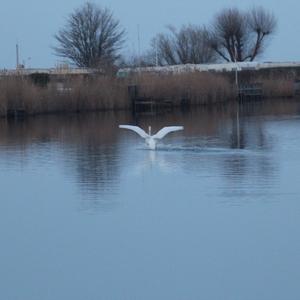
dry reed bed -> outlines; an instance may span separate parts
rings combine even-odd
[[[174,105],[180,105],[183,100],[188,100],[191,105],[198,105],[220,103],[229,101],[236,98],[237,92],[232,78],[226,74],[220,74],[204,72],[193,72],[195,73],[175,74],[143,74],[127,79],[118,79],[112,76],[91,78],[80,78],[66,79],[59,85],[54,81],[49,83],[43,87],[36,84],[29,78],[16,77],[4,78],[0,79],[0,116],[5,116],[9,110],[22,110],[28,114],[65,113],[105,110],[117,110],[130,109],[131,102],[128,96],[127,88],[129,84],[136,84],[139,88],[139,96],[150,98],[156,100],[171,100]],[[294,96],[294,80],[290,78],[286,78],[282,76],[263,76],[261,75],[248,81],[262,82],[263,94],[266,98],[281,98]]]
[[[270,79],[272,78],[266,79],[263,78],[259,81],[262,83],[263,95],[266,98],[289,98],[294,97],[295,93],[294,84],[294,80],[280,78],[276,78]]]
[[[227,78],[223,76],[215,74],[195,72],[196,73],[191,73],[171,75],[171,74],[166,75],[144,74],[137,77],[136,82],[139,87],[140,96],[151,98],[157,100],[172,100],[175,105],[180,105],[183,99],[188,99],[192,105],[210,104],[220,102],[224,102],[235,97],[235,91]]]
[[[112,78],[103,77],[95,79],[78,79],[68,80],[63,83],[63,87],[58,88],[58,84],[50,82],[46,87],[42,87],[35,84],[29,79],[15,77],[13,78],[7,78],[0,80],[0,115],[5,116],[9,110],[24,110],[26,114],[61,113],[66,113],[103,110],[113,110],[128,109],[129,107],[127,88],[125,84],[119,80]]]
[[[294,82],[296,81],[298,77],[297,73],[293,72],[289,70],[278,70],[267,70],[247,71],[243,71],[238,73],[240,83],[243,85],[247,85],[247,83],[260,83],[262,86],[262,90],[264,98],[287,98],[294,97],[295,93],[295,86]],[[230,80],[234,82],[234,73],[230,73]]]

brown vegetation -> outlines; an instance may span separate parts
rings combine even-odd
[[[198,72],[190,73],[171,75],[172,74],[164,75],[146,74],[138,76],[137,81],[136,81],[140,89],[141,96],[154,99],[155,100],[172,100],[174,105],[180,105],[183,100],[188,100],[191,105],[211,104],[214,103],[227,101],[234,98],[235,93],[228,79],[223,76],[210,73]]]
[[[128,85],[138,85],[138,96],[145,99],[150,99],[159,102],[170,101],[175,107],[184,104],[188,104],[193,106],[227,102],[236,98],[237,94],[234,78],[234,73],[192,72],[179,74],[159,74],[145,73],[133,75],[126,79],[121,79],[111,76],[97,76],[70,78],[52,78],[47,82],[27,77],[4,77],[0,79],[0,116],[4,116],[17,111],[30,115],[56,113],[68,113],[105,110],[130,110],[132,104],[128,94]],[[264,98],[280,98],[293,97],[295,93],[295,86],[296,75],[290,75],[273,72],[268,74],[258,71],[252,71],[248,73],[242,71],[239,75],[239,83],[244,86],[252,83],[257,83],[261,85]]]
[[[284,98],[288,98],[293,97],[295,93],[294,88],[294,81],[287,79],[262,79],[263,96],[266,98],[279,98],[277,97]]]
[[[70,79],[60,83],[56,82],[51,82],[44,87],[33,83],[29,78],[15,77],[5,78],[0,80],[0,115],[5,116],[10,111],[20,110],[28,114],[55,113],[80,112],[85,111],[110,110],[129,109],[129,104],[126,85],[119,80],[109,77],[100,77],[93,79],[85,79],[81,78],[75,79]]]

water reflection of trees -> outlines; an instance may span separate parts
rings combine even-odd
[[[300,106],[299,102],[295,101],[289,101],[271,100],[273,101],[255,102],[247,102],[240,104],[233,102],[225,105],[219,104],[195,108],[188,111],[172,111],[166,114],[146,115],[138,115],[133,121],[138,125],[147,130],[148,126],[151,125],[154,132],[164,126],[177,125],[184,125],[184,137],[188,138],[192,138],[196,137],[200,140],[214,139],[219,142],[215,146],[223,147],[238,148],[258,147],[262,148],[268,146],[268,140],[265,134],[264,125],[265,118],[269,116],[275,116],[287,114],[290,115],[297,114]],[[182,132],[172,134],[172,136],[182,136]]]
[[[264,127],[264,117],[269,116],[275,116],[284,114],[293,115],[299,112],[299,102],[272,102],[254,103],[247,105],[243,104],[237,109],[237,104],[208,106],[186,111],[175,110],[169,113],[153,115],[139,115],[133,119],[131,115],[126,113],[108,113],[62,116],[44,116],[28,119],[20,122],[0,120],[0,154],[2,158],[6,155],[11,159],[12,153],[16,163],[22,164],[28,160],[32,159],[32,152],[39,151],[42,160],[44,155],[51,153],[63,156],[55,159],[55,163],[61,159],[64,171],[67,175],[69,180],[73,180],[79,188],[82,199],[89,199],[82,204],[84,208],[112,205],[107,198],[117,191],[120,181],[120,170],[124,157],[120,152],[122,147],[118,141],[120,135],[125,136],[117,127],[120,123],[136,124],[146,129],[150,124],[154,131],[169,125],[184,125],[184,132],[175,133],[164,139],[163,143],[168,143],[168,139],[172,140],[172,144],[177,144],[182,152],[171,159],[177,159],[176,164],[180,165],[184,171],[197,173],[206,163],[220,168],[229,185],[252,176],[256,180],[255,173],[260,172],[266,178],[273,176],[275,161],[260,154],[254,157],[244,152],[223,156],[215,155],[214,150],[231,151],[240,151],[258,148],[268,150],[271,145]],[[167,168],[174,165],[175,161],[167,162],[171,155],[158,155],[164,161],[160,163]]]
[[[116,128],[120,122],[125,123],[129,122],[130,115],[123,113],[100,113],[93,114],[62,116],[45,116],[33,118],[21,121],[11,121],[1,120],[0,125],[0,152],[2,157],[6,155],[12,156],[19,161],[14,163],[23,164],[25,159],[31,159],[35,150],[40,151],[39,156],[46,156],[50,153],[55,153],[58,157],[55,158],[55,164],[62,160],[63,169],[70,181],[74,181],[79,188],[81,199],[86,200],[82,205],[86,208],[90,206],[102,205],[101,200],[107,194],[117,190],[119,182],[118,137],[119,132]],[[111,205],[107,201],[104,205]]]
[[[222,106],[205,107],[187,112],[172,112],[168,114],[152,116],[143,116],[136,119],[136,124],[145,128],[149,125],[153,125],[154,131],[164,126],[178,124],[185,126],[184,134],[185,140],[181,138],[182,133],[175,134],[174,139],[180,139],[178,145],[185,144],[183,155],[176,155],[177,164],[181,164],[182,169],[191,174],[201,173],[202,169],[209,168],[222,176],[224,192],[226,190],[232,198],[241,196],[246,190],[250,191],[254,189],[257,193],[261,193],[276,181],[277,167],[272,155],[270,155],[273,145],[267,133],[265,120],[269,118],[276,118],[282,115],[297,115],[299,110],[299,103],[292,101],[272,101],[238,104],[234,102],[230,105]],[[168,160],[174,158],[165,154],[164,159]],[[193,137],[193,147],[189,147]],[[231,194],[230,190],[235,191],[235,195]]]
[[[265,120],[268,118],[275,118],[279,116],[289,115],[295,115],[299,114],[300,104],[298,100],[282,100],[279,99],[275,100],[253,102],[236,103],[232,106],[230,115],[231,123],[227,129],[230,133],[230,144],[231,148],[236,148],[240,149],[249,148],[267,148],[270,146],[264,128]]]
[[[247,111],[248,113],[247,107],[240,104],[237,104],[235,108],[231,114],[231,130],[229,142],[230,142],[230,147],[234,149],[254,148],[263,148],[267,147],[267,141],[263,127],[264,126],[260,116],[256,116],[254,121],[248,118]]]

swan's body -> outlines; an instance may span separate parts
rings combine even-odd
[[[143,138],[144,138],[146,143],[151,150],[155,150],[156,146],[157,140],[161,139],[169,133],[172,132],[182,130],[185,128],[182,126],[171,126],[165,127],[158,131],[155,135],[151,135],[151,126],[149,126],[149,130],[148,134],[142,129],[141,128],[137,126],[125,125],[119,125],[119,128],[127,129],[131,130],[135,132]]]

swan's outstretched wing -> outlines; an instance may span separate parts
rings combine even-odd
[[[119,125],[119,128],[127,129],[131,130],[135,132],[143,138],[146,138],[150,136],[144,131],[144,130],[137,126],[125,125]]]
[[[185,128],[182,126],[168,126],[170,127],[165,127],[158,131],[153,137],[155,139],[161,139],[166,135],[171,132],[182,130]]]

